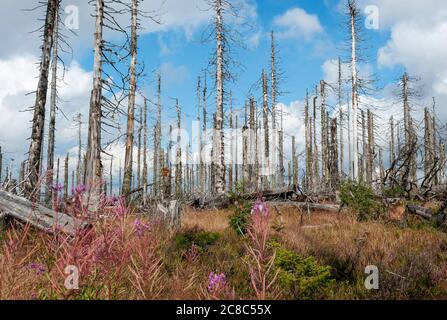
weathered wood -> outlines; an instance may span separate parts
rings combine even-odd
[[[408,214],[416,215],[422,217],[422,218],[431,220],[433,217],[433,211],[430,209],[418,206],[411,205],[407,205],[407,207],[406,209]]]
[[[181,221],[181,207],[179,202],[175,200],[168,202],[168,206],[159,203],[157,206],[157,212],[162,215],[164,219],[168,222],[171,228],[176,228],[180,227]]]
[[[338,212],[341,210],[341,206],[336,204],[322,204],[318,203],[302,202],[296,202],[290,201],[286,202],[274,201],[269,201],[268,204],[272,206],[289,206],[296,207],[302,209],[316,210],[332,212]]]
[[[18,220],[22,222],[30,225],[40,230],[51,233],[57,231],[62,232],[68,235],[75,236],[79,231],[88,227],[88,223],[79,219],[74,218],[63,213],[58,213],[39,205],[35,205],[31,202],[21,197],[13,195],[4,191],[0,191],[0,211],[7,217]]]

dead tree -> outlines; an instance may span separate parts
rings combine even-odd
[[[205,171],[203,157],[202,153],[203,151],[202,129],[201,116],[202,112],[201,107],[202,96],[201,87],[201,79],[199,75],[197,85],[197,103],[198,101],[197,110],[198,133],[198,149],[199,147],[198,156],[199,157],[198,162],[199,169],[198,171],[199,189],[201,193],[205,193]]]
[[[138,0],[131,0],[131,32],[130,49],[131,61],[129,70],[130,76],[130,80],[129,82],[130,86],[128,106],[127,117],[127,131],[126,136],[125,159],[124,169],[123,186],[122,194],[126,197],[128,201],[131,190],[133,155],[134,140],[135,112],[136,84],[137,47],[137,43],[138,35],[137,37],[138,17]]]
[[[329,165],[328,161],[329,156],[328,151],[329,151],[328,138],[328,128],[327,124],[328,122],[327,118],[326,101],[327,97],[326,88],[326,83],[323,79],[320,82],[320,98],[321,104],[320,108],[321,120],[320,126],[321,130],[321,153],[322,175],[322,186],[327,186],[329,181],[330,181],[329,176]]]
[[[332,190],[336,190],[338,186],[339,182],[339,158],[338,153],[337,130],[337,118],[333,118],[331,121],[330,132],[329,157],[329,165],[330,185]]]
[[[234,174],[233,168],[234,162],[233,164],[234,156],[234,135],[233,128],[233,100],[231,94],[230,95],[230,111],[229,118],[230,138],[229,136],[230,142],[230,159],[228,169],[228,188],[231,192],[233,190],[234,182],[234,178],[233,174]]]
[[[367,115],[367,130],[368,134],[367,153],[366,161],[367,167],[367,181],[370,185],[373,181],[374,169],[375,147],[374,130],[374,115],[368,108]]]
[[[68,194],[69,176],[69,154],[68,152],[65,159],[64,168],[64,201],[67,201],[68,199]]]
[[[342,108],[343,90],[342,67],[341,59],[339,56],[338,61],[338,66],[337,89],[337,106],[339,113],[339,125],[338,123],[339,131],[339,138],[340,150],[339,154],[340,158],[339,169],[340,177],[344,177],[344,134],[343,130],[344,122],[344,112]]]
[[[181,111],[178,99],[176,99],[177,122],[177,137],[176,158],[176,173],[175,171],[176,196],[179,197],[182,193],[182,185],[183,183],[182,178],[183,174],[182,165],[182,153],[181,142],[182,144],[180,131],[181,129]]]
[[[157,115],[156,124],[154,130],[154,149],[153,154],[154,152],[153,161],[153,194],[156,198],[159,194],[160,184],[160,172],[161,168],[160,164],[161,150],[161,131],[162,133],[161,126],[161,75],[159,72],[157,75]]]
[[[216,121],[216,125],[215,129],[219,137],[219,143],[216,143],[216,148],[215,153],[218,154],[215,173],[216,187],[217,194],[223,194],[225,191],[225,151],[223,127],[223,117],[224,95],[224,64],[225,44],[223,22],[223,1],[225,4],[225,0],[214,0],[215,10],[215,24],[216,46]]]
[[[46,183],[46,188],[45,203],[47,204],[51,203],[53,186],[53,181],[54,173],[53,174],[54,165],[55,134],[56,114],[57,92],[57,75],[58,53],[58,47],[59,27],[58,29],[59,21],[59,12],[57,12],[55,16],[55,21],[54,25],[52,59],[51,74],[52,74],[50,94],[50,114],[48,134],[47,166]]]
[[[308,191],[314,189],[312,184],[313,180],[312,175],[312,162],[313,158],[312,153],[312,140],[311,127],[311,123],[309,115],[309,94],[306,89],[306,95],[304,111],[305,131],[305,139],[306,159],[305,190]]]
[[[139,117],[138,131],[137,146],[137,187],[139,190],[142,186],[141,163],[142,139],[143,124],[142,126],[143,120],[143,113],[142,108],[140,108]]]
[[[312,132],[313,140],[312,145],[313,143],[313,158],[312,162],[313,172],[312,176],[313,180],[312,184],[314,188],[313,192],[314,191],[316,191],[316,187],[320,184],[319,169],[319,153],[317,141],[316,119],[317,115],[317,104],[318,94],[316,89],[315,95],[313,99],[313,104],[312,125]]]
[[[99,210],[100,198],[102,190],[101,186],[102,182],[102,173],[103,169],[101,159],[101,119],[102,113],[101,109],[102,89],[103,61],[103,48],[104,4],[104,0],[96,0],[96,20],[95,35],[94,56],[93,79],[93,88],[91,93],[89,117],[89,122],[88,139],[86,156],[85,179],[84,183],[88,186],[84,202],[91,205],[92,212]]]
[[[292,159],[293,173],[293,177],[292,186],[294,190],[297,190],[298,188],[298,159],[296,151],[296,141],[295,136],[292,136]]]
[[[34,112],[32,123],[32,128],[31,141],[29,149],[28,162],[28,170],[29,170],[27,182],[25,186],[26,196],[31,199],[37,200],[39,175],[41,171],[42,148],[44,136],[45,112],[45,108],[47,96],[49,72],[50,66],[51,52],[53,47],[55,28],[57,24],[57,18],[60,5],[60,0],[48,0],[46,12],[45,24],[43,30],[43,40],[38,84],[36,94],[36,100],[33,108]]]
[[[264,157],[263,162],[264,174],[263,172],[264,180],[264,184],[263,186],[264,190],[269,189],[269,181],[271,173],[270,170],[270,150],[269,129],[268,106],[268,91],[267,76],[264,70],[262,73],[262,80],[263,102],[263,117],[264,139]]]
[[[143,171],[142,175],[143,193],[143,205],[146,205],[147,192],[148,180],[148,172],[147,153],[148,137],[147,116],[147,100],[148,99],[144,98],[144,104],[143,125],[143,133],[144,131],[143,138]]]
[[[352,92],[351,96],[352,100],[352,108],[353,112],[352,116],[353,138],[353,177],[355,181],[359,181],[359,153],[357,141],[358,141],[358,110],[359,96],[358,89],[359,89],[357,64],[358,60],[357,48],[359,39],[358,36],[360,24],[363,23],[360,11],[356,0],[348,0],[348,4],[347,4],[350,21],[351,47],[351,65],[352,77],[351,81],[352,87]]]

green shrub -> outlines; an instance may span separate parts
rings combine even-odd
[[[193,228],[182,232],[176,235],[175,238],[176,249],[180,251],[185,251],[190,249],[194,245],[201,249],[205,249],[209,246],[213,245],[220,238],[218,233],[204,231],[197,228]]]
[[[241,201],[237,203],[236,202],[236,206],[234,210],[234,214],[232,214],[229,218],[229,224],[232,229],[239,235],[243,235],[246,233],[249,222],[249,220],[251,213],[252,206],[250,202],[246,201]]]
[[[277,249],[276,253],[275,264],[276,271],[278,272],[278,279],[279,283],[289,296],[291,296],[295,299],[309,300],[310,299],[317,299],[324,296],[334,281],[331,277],[331,267],[319,265],[312,256],[303,257],[293,252],[283,248],[279,245],[274,245]]]
[[[352,209],[356,211],[359,215],[360,220],[368,220],[372,218],[377,219],[380,215],[380,207],[376,201],[374,193],[370,186],[363,182],[358,182],[348,181],[341,184],[340,189],[340,197],[343,204]]]
[[[406,192],[405,188],[402,186],[400,186],[396,185],[398,186],[388,187],[384,188],[383,192],[385,197],[390,198],[400,198],[405,196]]]

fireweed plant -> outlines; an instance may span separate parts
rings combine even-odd
[[[259,198],[255,203],[252,210],[247,231],[248,241],[245,246],[249,257],[247,261],[250,277],[252,287],[258,300],[264,300],[271,297],[272,293],[270,291],[276,280],[277,276],[273,271],[274,264],[276,253],[268,244],[269,236],[271,215],[268,205]]]

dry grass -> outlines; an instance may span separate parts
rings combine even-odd
[[[273,225],[276,237],[280,239],[291,249],[305,256],[314,256],[320,263],[332,266],[334,276],[339,282],[333,293],[333,298],[342,299],[374,298],[391,299],[422,299],[447,298],[447,234],[427,226],[415,228],[402,228],[392,220],[399,220],[403,212],[402,206],[398,205],[390,209],[391,221],[358,222],[354,215],[348,213],[310,212],[292,207],[271,208],[273,212]],[[227,225],[226,221],[229,211],[195,212],[190,210],[184,218],[185,224],[189,226],[196,225],[208,231],[223,231]],[[366,291],[363,285],[365,266],[376,265],[380,271],[381,286],[379,291]]]
[[[225,273],[229,287],[234,290],[236,299],[255,299],[256,295],[251,286],[247,262],[246,241],[229,228],[228,219],[233,210],[212,210],[204,211],[187,209],[182,218],[182,228],[179,232],[197,229],[220,234],[216,243],[206,248],[192,248],[185,252],[176,248],[176,233],[169,232],[161,222],[152,222],[150,228],[139,235],[134,214],[125,217],[106,220],[96,225],[92,236],[68,242],[63,238],[44,235],[22,227],[0,234],[0,299],[202,299],[210,299],[207,289],[207,278],[210,273]],[[312,256],[321,264],[331,266],[335,285],[322,298],[343,299],[447,299],[447,235],[426,225],[415,228],[402,228],[392,220],[384,221],[358,222],[353,214],[346,213],[310,212],[292,207],[270,208],[272,235],[285,247],[304,256]],[[63,267],[68,264],[81,265],[81,290],[74,292],[66,291],[63,287],[64,280]],[[364,268],[369,265],[376,265],[380,271],[380,291],[369,291],[364,288]],[[391,208],[390,216],[398,220],[401,207]],[[34,263],[44,267],[44,274],[37,274],[35,268],[29,267]]]
[[[195,227],[211,232],[222,232],[228,228],[228,218],[232,213],[232,211],[228,209],[226,210],[196,210],[189,208],[184,211],[182,218],[182,226],[187,229],[191,229]]]

